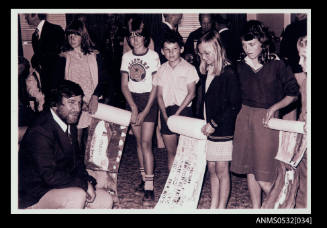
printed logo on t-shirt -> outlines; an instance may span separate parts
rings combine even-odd
[[[129,63],[129,67],[128,68],[130,73],[129,74],[131,80],[137,82],[143,81],[146,76],[146,70],[150,68],[149,67],[147,63],[141,59],[137,58],[135,59],[134,59]]]

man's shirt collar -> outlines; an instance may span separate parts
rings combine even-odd
[[[66,131],[68,126],[56,113],[51,107],[50,109],[51,113],[54,119],[58,124],[65,133]],[[70,129],[67,130],[70,132]]]

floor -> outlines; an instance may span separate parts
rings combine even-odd
[[[128,135],[125,142],[125,146],[120,164],[118,178],[118,189],[119,205],[115,206],[115,208],[124,209],[149,209],[153,208],[158,200],[163,189],[168,176],[167,159],[167,153],[165,149],[158,149],[155,144],[153,147],[155,163],[154,180],[155,202],[153,206],[147,207],[142,207],[142,196],[138,196],[134,194],[134,188],[140,183],[141,179],[139,172],[139,170],[136,149],[136,141],[134,135]],[[227,208],[230,209],[246,209],[252,207],[246,181],[246,177],[231,173],[231,192]],[[197,209],[209,209],[210,205],[210,181],[208,172],[206,172],[204,179],[201,193]]]

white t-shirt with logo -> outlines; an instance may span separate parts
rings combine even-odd
[[[142,55],[137,55],[131,50],[125,53],[122,58],[121,71],[127,73],[129,78],[128,85],[130,92],[137,93],[142,93],[151,92],[152,88],[153,80],[152,82],[152,77],[157,71],[160,65],[159,55],[154,50],[148,49],[146,53]]]

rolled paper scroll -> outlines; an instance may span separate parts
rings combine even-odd
[[[125,126],[129,126],[131,117],[131,112],[129,111],[118,108],[104,104],[100,103],[98,103],[98,108],[95,114],[91,115],[92,117],[114,123],[120,125]]]
[[[201,132],[201,128],[206,124],[206,121],[201,119],[192,118],[183,116],[179,116],[173,115],[168,118],[167,124],[170,130],[171,131],[181,135],[184,135],[192,138],[199,139],[207,139],[207,137]]]
[[[268,121],[268,127],[272,129],[284,131],[299,133],[304,134],[304,122],[300,121],[286,120],[274,118],[273,118]]]

